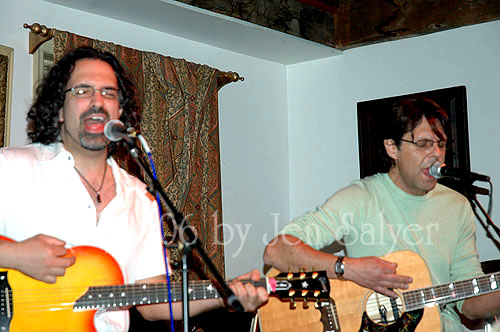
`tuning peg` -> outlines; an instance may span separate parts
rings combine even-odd
[[[294,296],[296,291],[294,290],[290,290],[289,293],[289,297],[293,297]]]
[[[287,279],[290,280],[293,278],[293,274],[290,270],[287,275]]]
[[[301,272],[299,276],[300,280],[304,280],[306,277],[306,273],[305,272]]]
[[[313,294],[315,296],[313,297],[318,297],[319,296],[321,292],[319,290],[315,290]]]
[[[309,307],[307,299],[304,299],[303,303],[303,307],[304,309],[308,309]]]
[[[308,291],[306,290],[302,290],[301,295],[303,297],[305,297],[307,295]]]
[[[294,299],[291,299],[290,305],[290,309],[295,309],[296,307],[296,303]]]
[[[312,274],[312,278],[315,279],[317,279],[319,275],[317,272],[313,272]]]

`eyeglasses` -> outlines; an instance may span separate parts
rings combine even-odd
[[[443,140],[436,141],[428,139],[421,139],[416,141],[412,141],[404,139],[399,139],[402,141],[414,144],[418,149],[427,150],[431,149],[434,146],[435,142],[441,150],[446,150],[447,146],[447,141]]]
[[[64,93],[71,92],[75,97],[80,98],[89,98],[94,96],[96,90],[99,91],[100,95],[105,98],[114,100],[118,98],[119,94],[119,90],[115,88],[104,88],[98,89],[92,86],[85,85],[81,85],[65,90]]]

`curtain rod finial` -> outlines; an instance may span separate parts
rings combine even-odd
[[[29,43],[29,53],[34,54],[38,47],[46,41],[52,38],[54,34],[55,29],[48,28],[44,25],[40,25],[39,23],[34,23],[30,25],[24,22],[23,27],[30,30]]]
[[[227,71],[229,72],[219,72],[218,74],[217,81],[218,89],[222,88],[225,85],[232,82],[240,81],[244,81],[245,79],[246,78],[240,76],[237,72]]]
[[[240,81],[244,81],[245,79],[245,78],[241,76],[236,72],[229,71],[227,73],[232,82]]]

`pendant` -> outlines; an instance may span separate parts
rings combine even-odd
[[[98,191],[96,199],[97,201],[97,203],[101,203],[101,201],[102,203],[100,194]]]

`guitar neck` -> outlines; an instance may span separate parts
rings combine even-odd
[[[156,283],[154,284],[135,284],[107,286],[93,286],[88,288],[87,292],[76,301],[73,308],[76,310],[91,310],[99,308],[118,307],[123,307],[147,304],[169,303],[168,292],[168,287],[167,283]],[[188,290],[189,300],[198,300],[219,298],[220,296],[215,286],[210,282],[206,280],[190,281],[188,285]],[[182,301],[182,283],[171,283],[171,302]],[[262,279],[258,281],[242,281],[246,283],[251,282],[257,287],[261,286],[267,289],[268,284],[267,279]]]
[[[494,292],[499,290],[498,277],[499,273],[491,273],[491,274],[456,282],[452,282],[445,284],[423,288],[403,292],[403,296],[406,307],[406,311],[409,311],[421,309],[427,306],[431,306],[439,304],[444,304],[489,293]]]

